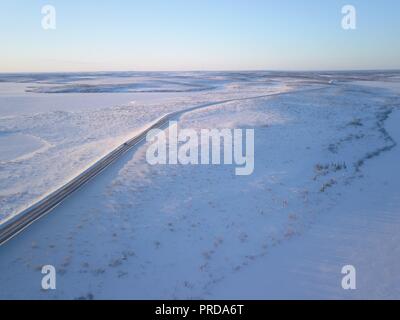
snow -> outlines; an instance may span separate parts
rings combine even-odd
[[[400,298],[398,236],[399,220],[399,183],[397,166],[399,133],[398,127],[400,98],[397,91],[384,85],[385,74],[361,73],[298,74],[276,73],[211,73],[189,74],[152,74],[147,77],[173,77],[197,83],[202,79],[211,88],[201,92],[176,92],[166,98],[138,99],[135,93],[123,104],[61,110],[48,109],[39,113],[7,115],[0,119],[1,131],[33,135],[52,145],[50,149],[24,161],[2,166],[1,175],[2,209],[15,210],[70,176],[147,123],[168,112],[228,99],[232,101],[192,109],[179,117],[179,127],[196,129],[219,128],[255,128],[255,173],[246,177],[235,176],[231,165],[191,166],[174,165],[151,166],[145,161],[146,143],[132,150],[52,212],[0,249],[0,268],[1,298],[74,299],[80,298],[171,299],[214,298],[218,299],[313,298]],[[44,292],[41,288],[41,265],[52,264],[57,268],[57,290]],[[357,291],[346,291],[341,288],[341,268],[349,263],[357,268]],[[60,94],[24,92],[19,95],[40,95],[44,101]],[[394,82],[392,72],[386,76]]]
[[[34,136],[19,134],[9,135],[4,133],[0,138],[0,150],[2,150],[0,157],[0,163],[5,164],[9,162],[21,161],[34,156],[37,153],[46,149],[50,147],[48,143]]]
[[[198,104],[208,102],[210,98],[218,100],[246,95],[252,96],[260,93],[279,92],[286,89],[286,85],[268,84],[267,88],[255,88],[251,86],[233,90],[228,88],[217,92],[195,93],[156,93],[68,93],[56,94],[28,92],[30,87],[42,85],[43,77],[36,74],[38,83],[31,83],[32,79],[19,76],[19,82],[13,85],[8,82],[0,83],[0,135],[15,136],[32,136],[43,142],[45,146],[36,152],[35,157],[29,156],[10,163],[3,163],[0,173],[0,222],[9,219],[25,208],[68,181],[111,150],[124,142],[142,127],[164,114]],[[52,75],[48,81],[57,87],[59,81],[76,84],[76,75]],[[29,155],[31,147],[25,143],[18,146],[18,152]],[[6,157],[10,147],[2,146],[1,153]],[[164,82],[169,86],[170,76],[164,74]],[[99,80],[89,79],[90,84],[103,81],[101,75]],[[122,72],[120,81],[127,82],[126,75]],[[198,82],[195,77],[193,83]],[[147,77],[151,81],[153,77]]]
[[[315,220],[309,230],[294,240],[282,244],[278,250],[274,250],[262,261],[256,262],[240,274],[231,275],[229,279],[216,286],[210,298],[239,299],[243,297],[255,299],[398,299],[400,295],[400,258],[399,246],[400,236],[398,232],[400,225],[399,208],[400,204],[399,187],[399,171],[396,167],[400,154],[399,145],[391,151],[383,154],[379,158],[371,159],[363,169],[363,178],[354,181],[350,187],[342,188],[336,205]],[[357,270],[357,291],[344,291],[341,287],[341,267],[349,264],[354,265]],[[390,134],[396,141],[400,141],[400,132],[398,124],[400,120],[400,111],[398,107],[387,122],[386,127]]]

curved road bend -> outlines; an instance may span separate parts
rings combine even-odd
[[[250,100],[257,99],[286,94],[295,93],[299,91],[311,91],[323,89],[324,87],[311,89],[290,91],[281,93],[273,93],[264,95],[224,100],[200,105],[179,111],[170,113],[162,117],[133,138],[120,145],[83,172],[63,186],[51,193],[28,208],[17,214],[11,219],[0,225],[0,245],[2,245],[17,235],[36,221],[51,211],[60,204],[68,197],[114,162],[121,156],[144,140],[149,131],[156,128],[160,129],[164,127],[167,123],[175,118],[179,119],[181,115],[200,109],[230,102]]]

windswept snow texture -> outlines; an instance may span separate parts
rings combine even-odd
[[[187,108],[198,104],[221,100],[282,92],[296,85],[296,81],[284,81],[271,79],[265,75],[215,74],[142,74],[120,73],[118,74],[68,74],[0,75],[0,166],[0,223],[16,214],[51,191],[61,186],[111,150],[139,132],[141,127],[167,113]],[[146,87],[149,82],[159,87],[158,92],[122,92],[121,88],[128,86]],[[104,83],[114,83],[116,90],[104,90]],[[171,84],[180,88],[170,91]],[[18,138],[18,147],[12,142]],[[59,89],[60,85],[69,89]],[[40,141],[44,146],[36,146]],[[28,136],[32,144],[28,145]]]
[[[47,216],[0,249],[0,298],[77,299],[180,299],[347,298],[400,298],[400,253],[398,249],[400,221],[400,174],[398,168],[400,132],[396,124],[400,119],[400,72],[285,73],[269,72],[216,73],[143,73],[12,75],[0,77],[0,110],[6,110],[0,119],[0,147],[7,149],[4,136],[36,137],[45,147],[25,148],[26,157],[21,158],[22,146],[14,157],[9,149],[1,163],[1,212],[3,220],[65,181],[148,123],[168,112],[219,101],[231,100],[182,113],[177,124],[181,128],[255,128],[255,172],[249,176],[236,176],[233,165],[182,165],[150,166],[145,159],[147,142],[132,150]],[[57,291],[41,291],[41,265],[53,264],[57,270]],[[357,291],[342,290],[342,267],[349,264],[357,268]],[[39,112],[27,105],[36,99],[43,104]]]

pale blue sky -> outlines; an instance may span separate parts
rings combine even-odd
[[[400,0],[394,0],[229,0],[101,0],[0,0],[0,72],[49,71],[142,70],[249,70],[256,69],[275,70],[386,69],[400,68]],[[341,7],[346,4],[353,4],[357,10],[357,30],[347,32],[341,28]],[[46,4],[54,5],[57,11],[57,30],[45,32],[41,27],[41,7]]]

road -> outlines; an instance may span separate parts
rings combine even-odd
[[[48,213],[74,192],[105,169],[122,155],[145,139],[148,132],[153,129],[163,127],[169,120],[173,114],[169,114],[164,116],[148,127],[135,137],[127,141],[116,148],[83,172],[63,186],[42,199],[30,207],[21,212],[11,219],[0,226],[0,245],[2,245],[21,232],[30,225]]]
[[[114,162],[121,156],[144,140],[148,132],[153,129],[164,127],[170,120],[178,119],[182,114],[208,107],[236,101],[252,100],[290,93],[295,93],[295,90],[286,92],[272,93],[263,95],[217,101],[191,107],[187,109],[174,112],[165,115],[150,125],[138,135],[122,144],[66,184],[23,211],[17,214],[11,219],[0,225],[0,246],[10,240],[39,219],[50,212],[64,201],[68,197],[86,183],[92,179]],[[298,91],[308,91],[319,90],[323,88],[303,90]]]

